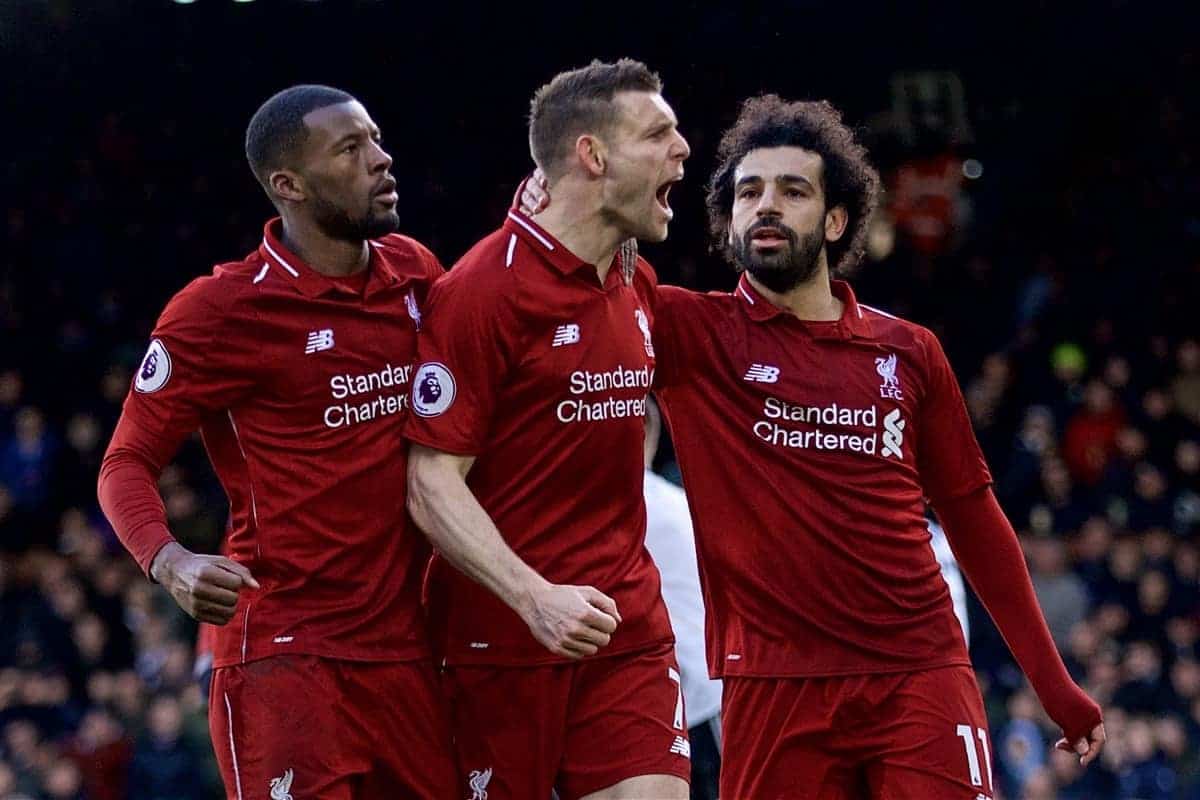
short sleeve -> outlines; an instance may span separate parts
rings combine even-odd
[[[475,455],[480,452],[487,436],[500,389],[508,377],[515,334],[515,317],[508,312],[507,299],[502,291],[477,285],[456,275],[460,267],[435,284],[429,295],[425,317],[418,338],[417,368],[412,379],[411,413],[406,424],[405,436],[412,441],[441,451],[462,455]]]
[[[919,413],[917,464],[923,491],[935,508],[939,502],[959,498],[992,483],[992,479],[974,433],[960,388],[939,341],[932,333],[923,330],[927,367],[926,386]]]
[[[137,369],[113,438],[113,447],[125,447],[161,469],[173,457],[183,439],[199,428],[206,417],[236,406],[254,385],[254,345],[251,337],[244,335],[245,321],[233,320],[228,307],[235,301],[221,295],[230,290],[216,285],[217,278],[202,278],[189,285],[170,301],[158,319],[145,354]]]

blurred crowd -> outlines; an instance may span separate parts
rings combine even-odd
[[[1100,761],[1084,775],[1071,755],[1051,752],[1055,733],[985,613],[972,599],[971,648],[990,714],[997,800],[1200,800],[1200,325],[1200,162],[1195,55],[1186,54],[1095,95],[1010,107],[998,96],[967,110],[955,80],[945,75],[895,81],[897,97],[925,97],[870,119],[868,138],[888,182],[888,200],[871,239],[871,256],[853,280],[863,301],[929,326],[941,336],[960,380],[1004,508],[1022,537],[1038,596],[1071,672],[1105,708],[1109,743]],[[79,100],[90,111],[27,142],[33,160],[6,156],[0,258],[0,376],[0,800],[181,800],[221,796],[207,735],[205,687],[193,676],[195,626],[127,557],[97,509],[94,486],[100,460],[157,310],[188,278],[253,248],[267,210],[235,147],[242,117],[209,122],[130,107],[104,110],[93,95]],[[516,152],[511,171],[477,178],[472,159],[453,167],[488,185],[461,203],[485,208],[455,214],[455,179],[399,152],[396,172],[422,200],[410,200],[409,227],[450,264],[499,215],[522,163]],[[197,441],[190,441],[160,482],[170,528],[191,549],[216,551],[225,520],[226,505]],[[733,278],[703,247],[699,180],[681,191],[671,244],[652,257],[667,281],[729,288]],[[725,75],[710,85],[664,68],[673,103],[694,112],[731,87]],[[716,130],[700,131],[682,114],[698,176],[709,167]],[[59,18],[59,34],[87,49],[86,32]],[[733,101],[702,124],[715,127],[734,113]],[[176,62],[167,69],[186,85],[195,72]],[[49,175],[29,165],[54,155]],[[422,201],[448,211],[433,222]]]

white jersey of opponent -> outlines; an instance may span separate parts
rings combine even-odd
[[[699,580],[693,528],[683,489],[647,469],[644,486],[647,515],[646,547],[661,572],[663,596],[676,640],[677,659],[680,666],[688,727],[694,727],[715,718],[721,709],[722,681],[709,679],[705,651],[705,613]]]
[[[954,556],[943,530],[937,522],[929,519],[928,524],[931,535],[931,546],[941,570],[942,576],[949,589],[953,605],[953,609],[962,629],[964,640],[969,648],[970,640],[965,585]]]

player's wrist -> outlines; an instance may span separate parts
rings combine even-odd
[[[1102,712],[1100,706],[1077,685],[1072,682],[1057,693],[1053,701],[1053,708],[1047,703],[1047,711],[1057,724],[1063,729],[1065,737],[1071,742],[1088,734],[1094,727],[1102,722]]]
[[[512,594],[510,604],[519,615],[527,621],[536,616],[542,604],[541,598],[554,587],[551,583],[531,569],[530,574],[523,579]]]
[[[181,559],[191,554],[181,545],[177,542],[169,542],[161,548],[152,560],[149,571],[150,577],[160,584],[167,585],[175,573],[175,568]]]

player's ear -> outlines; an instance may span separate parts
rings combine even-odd
[[[303,180],[298,174],[289,170],[278,170],[271,173],[268,178],[268,183],[274,195],[282,199],[297,202],[305,200],[307,195],[304,189]]]
[[[825,217],[825,235],[826,241],[838,241],[845,232],[848,222],[848,213],[844,206],[839,205],[827,210]]]
[[[596,136],[585,134],[578,137],[575,144],[576,155],[583,167],[594,177],[599,177],[605,174],[607,153],[603,144]]]

